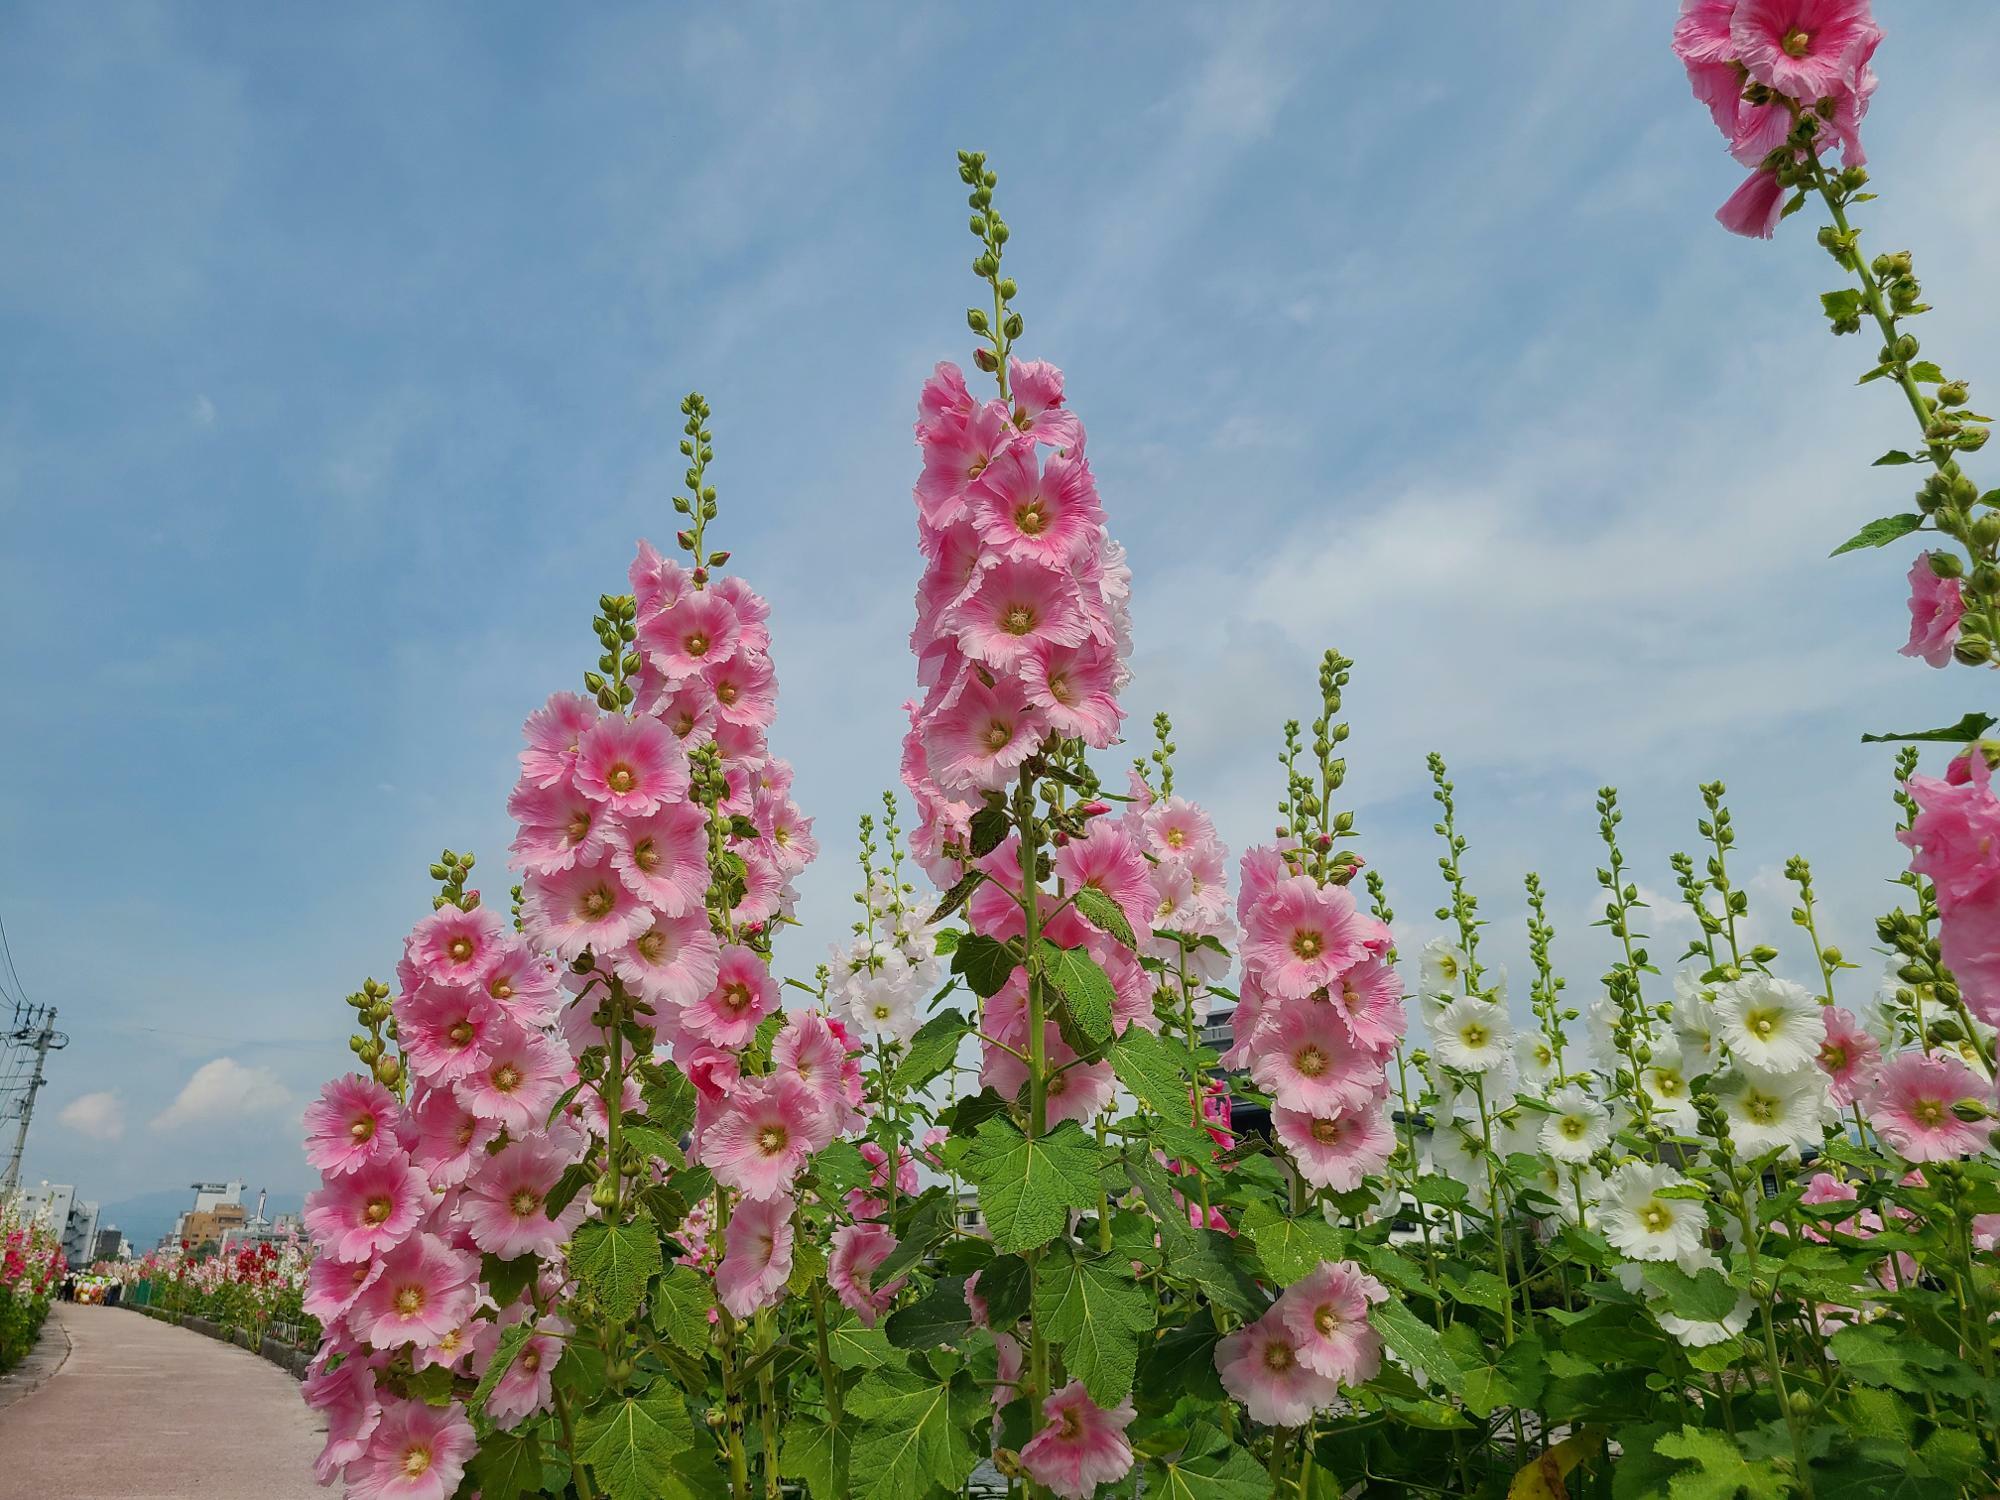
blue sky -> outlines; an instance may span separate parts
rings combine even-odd
[[[0,745],[0,900],[23,983],[69,1031],[29,1145],[28,1170],[104,1199],[223,1173],[297,1190],[296,1112],[345,1055],[345,992],[390,969],[439,847],[474,848],[499,892],[519,720],[595,655],[588,617],[641,536],[670,534],[681,394],[698,386],[713,403],[724,544],[772,603],[783,704],[775,737],[826,845],[782,966],[805,974],[847,919],[853,820],[894,780],[914,564],[909,423],[918,382],[938,358],[965,359],[970,246],[953,150],[984,148],[997,168],[1030,352],[1065,365],[1110,515],[1137,569],[1136,730],[1163,706],[1178,719],[1182,787],[1213,806],[1237,850],[1269,824],[1280,722],[1308,712],[1321,648],[1356,657],[1350,782],[1365,840],[1414,939],[1438,897],[1423,752],[1449,756],[1496,949],[1519,962],[1520,871],[1545,872],[1572,991],[1587,999],[1604,957],[1590,920],[1596,786],[1623,788],[1629,851],[1656,892],[1693,836],[1697,780],[1727,780],[1766,933],[1785,938],[1784,855],[1813,857],[1839,940],[1862,956],[1896,851],[1887,837],[1889,755],[1857,735],[1956,718],[1974,687],[1899,658],[1903,551],[1823,560],[1859,522],[1900,507],[1906,484],[1865,464],[1908,425],[1883,390],[1851,388],[1868,350],[1823,333],[1814,294],[1835,282],[1805,214],[1770,247],[1731,239],[1709,217],[1738,179],[1667,51],[1664,7],[1451,3],[1422,15],[1348,5],[904,7],[0,7],[0,668],[10,710]],[[1976,381],[2000,323],[1983,256],[2000,214],[1976,163],[2000,146],[1991,96],[2000,32],[1983,10],[1886,4],[1871,152],[1883,200],[1865,211],[1875,249],[1912,246],[1939,316],[1926,349]],[[1687,923],[1660,913],[1656,949],[1679,951]]]

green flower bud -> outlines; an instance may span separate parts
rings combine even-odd
[[[1921,346],[1915,336],[1907,333],[1899,336],[1891,347],[1892,356],[1896,361],[1906,362],[1915,358],[1919,352]]]
[[[1968,384],[1962,380],[1950,380],[1937,387],[1937,400],[1947,406],[1955,406],[1964,404],[1970,394]]]

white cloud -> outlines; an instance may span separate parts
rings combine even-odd
[[[212,400],[206,394],[197,394],[190,408],[190,418],[196,426],[205,427],[212,426],[216,420],[217,410]]]
[[[72,1100],[59,1111],[57,1118],[60,1123],[93,1140],[110,1142],[120,1139],[124,1133],[123,1105],[115,1090],[104,1090],[84,1094]]]
[[[172,1103],[153,1120],[154,1129],[167,1129],[194,1124],[237,1119],[284,1110],[293,1099],[290,1092],[269,1069],[241,1064],[225,1056],[200,1065]]]

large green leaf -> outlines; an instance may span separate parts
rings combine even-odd
[[[940,1487],[952,1492],[962,1488],[980,1457],[970,1441],[970,1430],[991,1403],[963,1368],[946,1378],[916,1367],[873,1370],[858,1383],[846,1401],[846,1414],[866,1425],[851,1434],[850,1493],[861,1500],[914,1500]]]
[[[1400,1300],[1391,1299],[1372,1308],[1369,1315],[1370,1322],[1382,1336],[1387,1346],[1411,1366],[1422,1370],[1428,1383],[1462,1397],[1464,1390],[1464,1373],[1447,1352],[1434,1329],[1416,1318]]]
[[[1830,1338],[1830,1347],[1843,1372],[1860,1385],[1885,1386],[1909,1393],[1919,1393],[1928,1387],[1923,1372],[1941,1370],[1947,1361],[1942,1352],[1918,1338],[1897,1334],[1879,1324],[1857,1324],[1839,1329]]]
[[[1312,1272],[1322,1261],[1343,1259],[1347,1235],[1318,1215],[1295,1218],[1285,1216],[1269,1203],[1260,1200],[1243,1216],[1242,1231],[1256,1247],[1258,1259],[1268,1278],[1279,1287],[1288,1286]]]
[[[1010,1253],[1040,1247],[1065,1229],[1071,1211],[1093,1207],[1097,1203],[1101,1174],[1099,1149],[1074,1122],[1066,1121],[1041,1137],[1029,1139],[1008,1120],[993,1117],[981,1126],[965,1159],[965,1175],[975,1183],[996,1251]]]
[[[580,1457],[589,1465],[602,1490],[614,1500],[679,1500],[690,1493],[672,1469],[673,1456],[693,1443],[693,1429],[682,1396],[673,1386],[657,1382],[642,1395],[609,1399],[585,1411],[576,1423]]]
[[[585,1223],[578,1229],[569,1248],[569,1266],[606,1314],[616,1321],[630,1321],[644,1299],[648,1282],[662,1269],[662,1251],[653,1221],[642,1213],[627,1223],[615,1224],[600,1220]]]
[[[1712,1268],[1704,1268],[1692,1276],[1671,1262],[1656,1262],[1644,1266],[1644,1280],[1653,1291],[1665,1299],[1669,1310],[1675,1317],[1704,1322],[1721,1322],[1735,1309],[1740,1295],[1720,1272]]]
[[[1695,1466],[1675,1473],[1669,1486],[1672,1500],[1736,1500],[1741,1492],[1754,1500],[1780,1500],[1793,1489],[1793,1481],[1775,1468],[1769,1460],[1749,1461],[1728,1434],[1715,1430],[1688,1426],[1661,1436],[1653,1447],[1656,1455],[1691,1462]]]
[[[1153,1328],[1155,1313],[1153,1295],[1133,1279],[1129,1262],[1117,1258],[1087,1259],[1074,1253],[1043,1265],[1034,1294],[1035,1317],[1045,1337],[1061,1346],[1067,1371],[1084,1384],[1092,1400],[1108,1410],[1131,1393],[1141,1334]]]
[[[532,1431],[523,1429],[514,1431],[494,1431],[480,1439],[477,1451],[469,1465],[469,1473],[483,1500],[518,1500],[522,1497],[545,1493],[542,1474],[543,1458],[540,1440]]]
[[[918,1092],[952,1065],[956,1058],[960,1043],[968,1028],[967,1017],[955,1010],[946,1010],[934,1016],[921,1027],[910,1040],[905,1055],[893,1075],[893,1087],[902,1094]]]
[[[1158,1494],[1170,1500],[1268,1500],[1273,1486],[1266,1469],[1246,1450],[1234,1445],[1173,1461],[1161,1461],[1148,1468],[1148,1494]]]
[[[1060,996],[1078,1030],[1093,1044],[1106,1042],[1112,1031],[1115,991],[1104,969],[1082,949],[1061,947],[1045,938],[1040,945],[1044,975]]]
[[[1215,1363],[1215,1350],[1221,1336],[1212,1319],[1198,1318],[1144,1344],[1135,1383],[1140,1394],[1147,1401],[1166,1408],[1183,1397],[1219,1401],[1225,1398]]]
[[[780,1451],[780,1472],[786,1477],[803,1480],[814,1500],[843,1500],[847,1494],[850,1458],[850,1438],[844,1429],[822,1420],[793,1416],[786,1423]]]
[[[892,1313],[887,1320],[885,1330],[890,1344],[903,1349],[924,1349],[938,1345],[958,1343],[971,1327],[969,1306],[965,1298],[963,1276],[939,1279],[915,1302]]]
[[[969,987],[982,998],[990,998],[1002,988],[1019,962],[1016,952],[1007,944],[980,934],[970,934],[961,940],[952,957],[952,972],[964,977]]]
[[[1138,1026],[1131,1026],[1107,1054],[1119,1079],[1146,1110],[1171,1122],[1183,1123],[1193,1119],[1192,1085],[1187,1068],[1187,1054]]]
[[[708,1347],[711,1336],[709,1314],[714,1305],[713,1282],[692,1267],[678,1264],[667,1269],[656,1285],[651,1311],[652,1326],[673,1344],[691,1354],[701,1355]]]
[[[1865,548],[1878,548],[1920,529],[1925,517],[1916,513],[1903,513],[1880,518],[1865,525],[1852,537],[1833,550],[1828,556],[1838,556],[1848,552]]]
[[[1965,743],[1977,740],[1998,721],[1991,715],[1979,712],[1967,712],[1956,724],[1928,730],[1894,733],[1865,734],[1860,737],[1864,743],[1911,742]]]

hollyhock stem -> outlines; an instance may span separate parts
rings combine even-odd
[[[778,1410],[772,1365],[767,1360],[759,1370],[760,1422],[763,1441],[763,1471],[766,1500],[780,1500],[782,1491],[777,1462],[778,1447],[777,1426]],[[755,1315],[756,1348],[760,1356],[768,1352],[774,1342],[773,1329],[769,1309],[760,1309]],[[893,1158],[891,1176],[893,1192]]]
[[[563,1450],[569,1457],[572,1478],[581,1500],[594,1500],[595,1491],[586,1466],[579,1456],[569,1404],[560,1386],[553,1386],[552,1390],[554,1406],[563,1436]]]
[[[842,1400],[831,1354],[825,1307],[825,1284],[816,1277],[812,1286],[812,1304],[815,1327],[818,1365],[828,1412],[830,1426],[837,1428],[842,1420]]]
[[[1040,946],[1041,927],[1039,874],[1040,840],[1035,815],[1034,771],[1024,766],[1014,796],[1014,814],[1019,837],[1024,922],[1023,959],[1027,974],[1029,1075],[1029,1139],[1037,1139],[1047,1132],[1046,999],[1040,973]],[[1039,1402],[1050,1394],[1049,1351],[1039,1318],[1031,1321],[1033,1400]],[[1042,1252],[1038,1249],[1028,1255],[1031,1288],[1038,1281]]]

